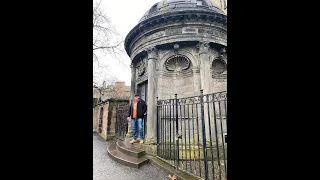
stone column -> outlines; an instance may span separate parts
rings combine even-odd
[[[129,103],[130,105],[136,92],[136,68],[134,64],[132,62],[130,66],[131,70],[131,84],[130,99]],[[128,131],[126,135],[127,138],[131,138],[133,136],[132,131],[132,124],[128,122]]]
[[[198,96],[200,92],[201,87],[201,83],[200,70],[198,67],[194,67],[192,70],[193,72],[193,76],[194,92],[195,90],[194,95],[197,96]]]
[[[210,90],[210,85],[211,79],[210,68],[211,68],[209,60],[209,53],[208,55],[209,49],[209,42],[200,42],[199,45],[200,68],[201,84],[201,89],[203,89],[203,93],[206,94],[211,93]]]
[[[199,53],[200,67],[201,85],[201,89],[203,89],[203,94],[205,95],[213,92],[210,91],[211,87],[211,77],[210,68],[211,68],[209,60],[209,42],[200,42],[199,45]],[[206,133],[205,131],[206,138],[208,141],[210,137],[209,134],[209,129],[208,110],[207,103],[204,103],[204,115],[205,127]],[[204,101],[206,101],[206,97],[204,97]],[[213,130],[214,128],[212,125],[211,128]],[[212,111],[212,108],[209,107],[211,111]],[[213,132],[212,130],[212,136],[214,132],[214,130]]]
[[[147,115],[147,131],[145,139],[146,140],[146,144],[155,144],[156,142],[156,95],[157,97],[156,91],[157,87],[156,66],[158,56],[157,55],[157,51],[155,47],[150,47],[152,48],[147,49],[148,57],[148,65],[147,69],[148,73],[148,92],[147,97],[148,95],[147,102],[148,100]]]

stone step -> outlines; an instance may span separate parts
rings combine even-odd
[[[133,145],[128,142],[124,141],[118,141],[116,142],[117,146],[117,149],[123,153],[133,157],[139,158],[145,155],[145,151],[137,148]]]
[[[129,142],[133,139],[131,138],[125,138],[125,140],[123,142],[126,147],[131,147],[137,149],[141,149],[139,150],[143,149],[143,147],[140,143],[140,138],[137,138],[137,142],[132,144]]]
[[[107,147],[107,151],[110,158],[111,158],[115,161],[121,164],[131,167],[135,168],[139,168],[143,165],[149,162],[149,160],[148,158],[144,156],[145,157],[138,157],[140,158],[130,156],[118,150],[117,145],[116,143],[112,143]]]

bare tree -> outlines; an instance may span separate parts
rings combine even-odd
[[[119,80],[116,77],[110,76],[109,77],[105,79],[101,85],[98,85],[94,84],[93,87],[93,97],[96,98],[100,99],[101,101],[101,97],[107,95],[108,95],[108,90],[113,89],[115,82]]]
[[[119,61],[119,63],[125,64],[123,61],[121,56],[125,53],[122,46],[123,42],[122,38],[111,23],[111,22],[106,15],[105,11],[101,5],[101,0],[93,4],[93,84],[100,87],[99,77],[105,77],[111,75],[106,73],[109,72],[108,65],[106,58],[106,56],[112,57],[112,60],[115,59]]]

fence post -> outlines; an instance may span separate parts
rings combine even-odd
[[[178,128],[178,105],[177,98],[177,94],[175,94],[175,98],[176,112],[176,119],[175,117],[176,121],[176,148],[177,146],[176,151],[176,169],[178,169],[179,163],[179,140],[178,135],[179,137]]]
[[[159,114],[158,110],[159,112],[158,103],[158,97],[156,97],[156,105],[157,109],[156,116],[157,116],[156,121],[157,125],[156,130],[156,138],[157,150],[157,154],[158,156],[159,148]]]
[[[127,121],[128,131],[126,135],[127,138],[131,138],[133,135],[132,129],[132,125],[131,121]],[[130,108],[130,106],[133,100],[129,100],[128,108]]]
[[[206,137],[205,124],[204,120],[205,122],[204,113],[204,103],[203,98],[204,100],[203,91],[204,90],[200,90],[200,97],[201,111],[202,127],[203,144],[204,163],[205,173],[205,178],[206,180],[209,179],[208,172],[208,161],[207,156],[206,141]]]

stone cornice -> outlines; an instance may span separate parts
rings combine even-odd
[[[128,46],[130,50],[130,51],[127,53],[131,55],[135,48],[134,49],[135,44],[139,44],[140,41],[150,41],[153,37],[159,38],[165,36],[171,36],[177,34],[183,34],[182,30],[183,28],[192,27],[197,28],[197,33],[202,34],[207,34],[210,36],[222,37],[222,38],[226,39],[226,32],[227,32],[226,28],[219,25],[220,24],[205,22],[200,22],[196,21],[198,22],[179,22],[168,24],[164,24],[162,25],[149,30],[146,30],[138,35],[133,39],[132,40]],[[171,32],[167,32],[171,30],[176,30],[175,34]],[[221,34],[220,36],[217,36],[216,33]],[[209,28],[209,31],[215,31],[213,32],[207,32]]]
[[[227,16],[222,14],[217,13],[210,10],[204,10],[194,9],[192,10],[187,10],[172,12],[170,12],[154,16],[149,18],[135,26],[129,33],[126,37],[125,40],[125,48],[129,56],[131,55],[131,49],[130,45],[135,38],[140,34],[148,30],[148,29],[152,29],[158,26],[163,26],[161,25],[165,24],[184,21],[191,22],[200,22],[198,21],[216,23],[220,24],[226,28],[227,18]]]
[[[194,3],[195,4],[189,4],[189,6],[186,6],[182,7],[178,4],[175,4],[176,8],[172,8],[168,7],[166,8],[162,8],[160,11],[158,10],[150,13],[149,11],[148,14],[143,16],[139,22],[145,21],[150,18],[161,15],[168,13],[171,13],[183,11],[193,11],[191,10],[202,11],[215,12],[220,13],[218,12],[222,10],[220,9],[215,7],[205,6],[199,6]]]
[[[220,39],[217,39],[214,37],[198,36],[200,37],[193,36],[195,37],[190,38],[190,35],[186,35],[184,36],[171,36],[169,37],[156,40],[147,42],[145,43],[140,43],[142,44],[138,47],[134,49],[136,50],[132,52],[132,59],[133,61],[134,57],[147,49],[147,48],[152,47],[163,44],[163,42],[170,43],[172,43],[182,41],[205,41],[212,42],[224,45],[226,46],[228,44]]]

